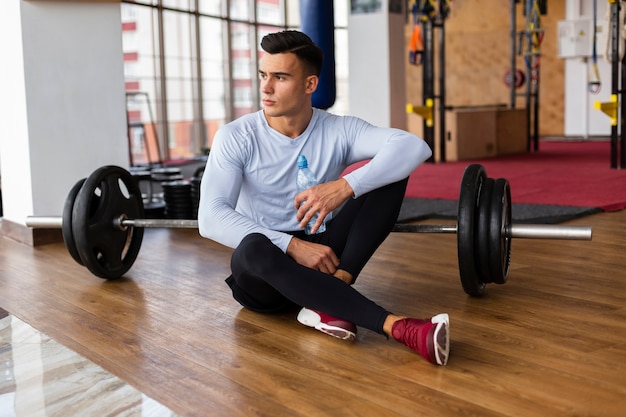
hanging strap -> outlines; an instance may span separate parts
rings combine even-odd
[[[422,65],[422,56],[424,48],[421,30],[421,26],[419,24],[415,24],[409,46],[409,62],[414,65]]]

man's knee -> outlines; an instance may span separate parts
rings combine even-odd
[[[235,250],[236,251],[240,251],[247,252],[254,249],[272,242],[266,236],[260,233],[251,233],[243,238],[242,240]]]
[[[231,270],[236,271],[242,270],[250,271],[254,270],[257,273],[261,273],[267,266],[271,266],[274,258],[278,254],[282,254],[282,251],[272,243],[270,239],[264,235],[259,233],[253,233],[244,237],[233,253],[231,260]]]

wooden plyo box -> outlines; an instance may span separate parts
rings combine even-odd
[[[527,115],[525,109],[503,109],[496,112],[496,132],[497,154],[500,155],[523,153],[528,151],[528,132]]]
[[[469,109],[465,110],[454,110],[446,113],[446,161],[452,161],[485,158],[502,155],[526,152],[527,148],[527,134],[526,113],[524,109]]]

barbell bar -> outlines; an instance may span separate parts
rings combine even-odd
[[[186,219],[143,219],[143,201],[138,184],[129,172],[122,168],[114,166],[105,166],[98,169],[87,178],[77,182],[68,195],[64,207],[63,216],[28,216],[25,225],[32,228],[61,228],[66,246],[72,257],[80,264],[84,265],[95,275],[105,279],[121,278],[130,268],[138,255],[145,228],[177,228],[198,229],[198,220]],[[456,225],[402,224],[394,225],[392,232],[457,234],[458,258],[461,282],[466,293],[475,296],[481,296],[487,283],[505,284],[509,273],[511,238],[574,240],[592,240],[592,228],[587,226],[572,226],[511,224],[510,188],[507,179],[492,179],[487,177],[484,167],[478,164],[473,164],[466,167],[461,184],[458,218]]]
[[[563,240],[592,240],[592,229],[587,226],[559,226],[539,224],[512,224],[505,229],[505,236],[509,238]],[[112,221],[114,227],[167,228],[198,229],[198,221],[190,219],[126,219],[121,217]],[[457,225],[395,224],[391,232],[412,233],[456,234],[458,229]],[[26,226],[32,228],[62,229],[62,216],[29,216],[26,220]]]
[[[198,229],[198,221],[189,219],[129,219],[121,216],[118,218],[112,220],[112,226],[122,228],[132,227],[151,228],[170,228],[193,229]],[[26,220],[26,226],[33,228],[44,228],[57,229],[62,228],[62,217],[56,216],[29,216]]]
[[[561,226],[538,224],[512,224],[505,228],[504,233],[505,237],[513,238],[532,239],[565,240],[592,240],[592,229],[587,226]],[[458,225],[437,225],[415,224],[396,224],[392,230],[393,232],[416,233],[429,233],[456,234],[458,231]]]

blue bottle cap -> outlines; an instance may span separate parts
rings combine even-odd
[[[308,167],[308,163],[306,157],[303,155],[299,155],[297,159],[297,167],[300,168],[306,168]]]

